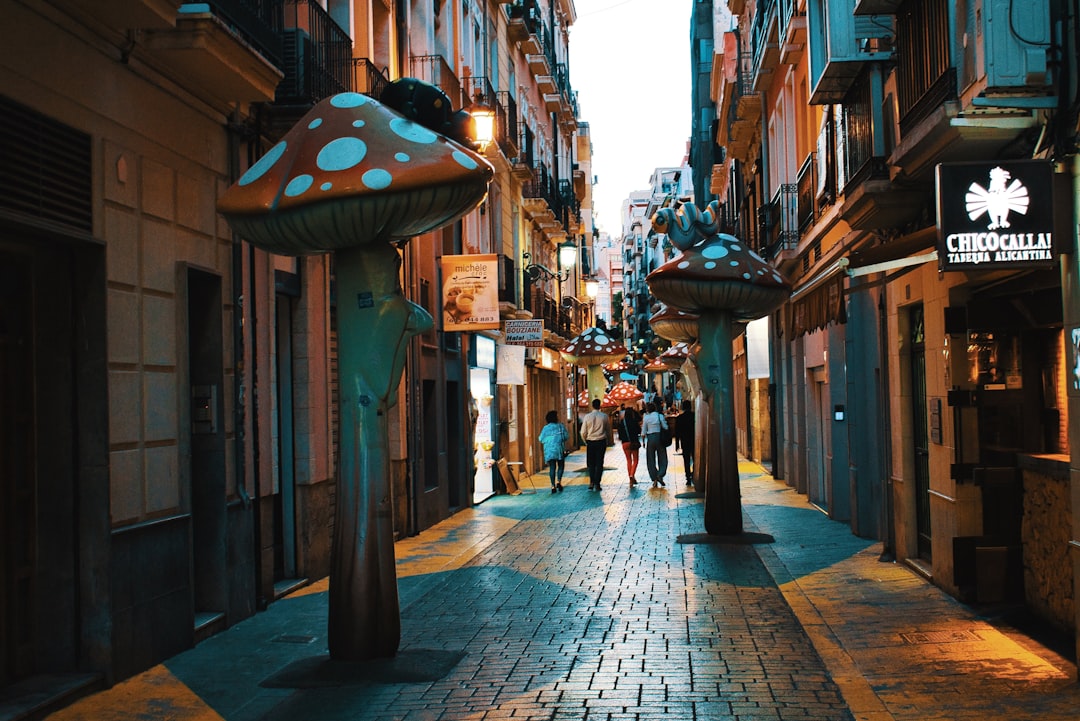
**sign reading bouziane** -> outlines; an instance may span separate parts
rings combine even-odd
[[[980,162],[941,164],[937,166],[937,206],[938,252],[940,269],[944,271],[1037,268],[1052,267],[1056,261],[1056,251],[1053,240],[1054,214],[1052,165],[1046,161],[988,161]]]

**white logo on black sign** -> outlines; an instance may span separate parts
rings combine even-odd
[[[1000,167],[995,167],[989,171],[990,182],[988,189],[973,181],[969,187],[965,197],[967,214],[972,221],[979,218],[983,213],[987,214],[989,222],[987,229],[992,230],[1011,227],[1007,217],[1011,211],[1025,215],[1030,201],[1027,187],[1016,178],[1009,182],[1012,177],[1008,171]]]

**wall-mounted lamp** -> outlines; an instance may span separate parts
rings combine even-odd
[[[558,246],[558,262],[561,269],[557,272],[551,270],[545,266],[539,264],[529,263],[525,266],[524,270],[533,281],[541,279],[556,280],[560,283],[568,279],[571,273],[571,268],[575,264],[577,255],[577,247],[573,240],[569,240]],[[523,253],[523,258],[528,260],[531,256],[527,253]]]
[[[834,421],[841,422],[845,420],[845,405],[834,405],[834,413],[833,415]]]
[[[590,298],[596,298],[599,293],[599,281],[593,278],[588,278],[585,282],[586,295]]]
[[[477,148],[482,151],[494,140],[495,132],[495,111],[482,101],[482,97],[478,94],[468,111],[472,118],[473,124],[473,139]]]
[[[569,239],[558,246],[558,254],[559,264],[561,268],[569,269],[575,265],[577,260],[578,247],[573,239]]]

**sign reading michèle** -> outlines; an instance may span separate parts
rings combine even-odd
[[[941,164],[937,166],[938,252],[941,271],[990,270],[1004,268],[1043,268],[1052,266],[1056,261],[1053,233],[1054,222],[1052,165],[1045,161],[1003,161],[991,162]]]

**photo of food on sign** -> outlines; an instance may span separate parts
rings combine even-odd
[[[442,311],[444,331],[471,331],[498,328],[500,322],[498,306],[498,267],[497,256],[493,254],[442,257]]]

